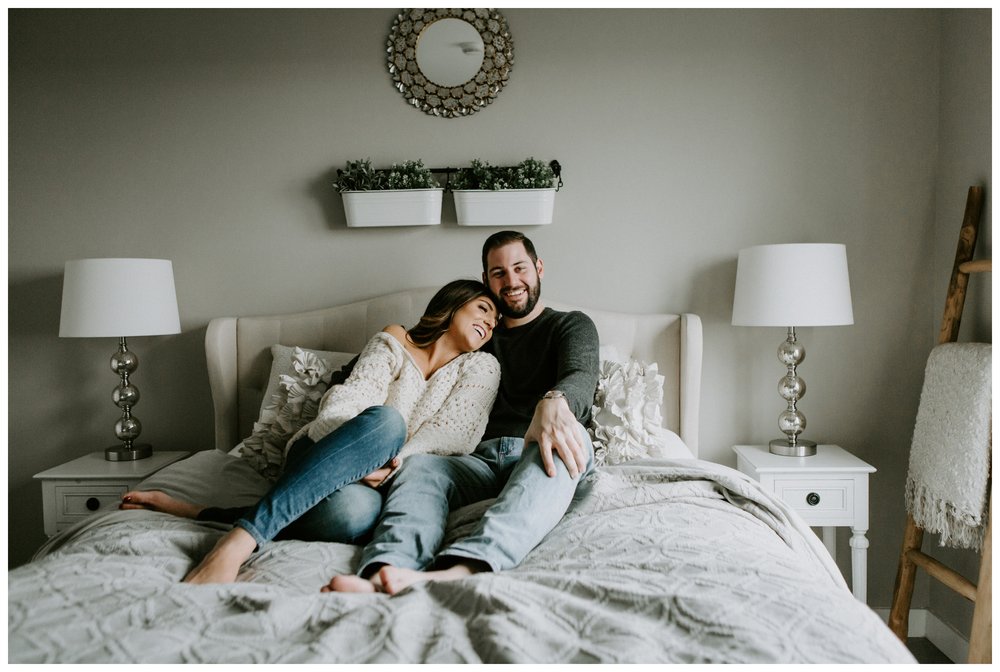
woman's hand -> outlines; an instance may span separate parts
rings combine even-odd
[[[360,482],[373,488],[379,487],[399,466],[401,462],[398,457],[394,457],[383,467],[362,478]]]

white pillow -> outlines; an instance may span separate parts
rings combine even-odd
[[[601,361],[601,371],[588,430],[594,443],[596,464],[617,464],[634,459],[649,458],[674,458],[693,459],[694,455],[677,434],[663,427],[660,406],[662,402],[664,377],[658,373],[657,363],[648,364],[632,359],[625,362],[609,360]]]
[[[274,344],[272,348],[272,365],[268,385],[258,420],[254,424],[252,433],[232,452],[238,454],[263,476],[273,480],[280,474],[284,461],[284,448],[290,438],[302,427],[316,417],[319,403],[328,386],[334,372],[353,358],[355,354],[312,350]]]

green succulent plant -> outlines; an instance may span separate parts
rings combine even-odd
[[[491,190],[551,188],[556,175],[550,165],[532,158],[528,158],[514,166],[492,166],[487,162],[476,159],[472,161],[470,167],[459,169],[450,180],[450,188],[454,190]]]
[[[338,172],[338,180],[332,184],[341,192],[348,191],[375,191],[382,190],[439,188],[440,185],[429,168],[423,165],[422,160],[406,161],[400,164],[394,164],[388,169],[374,169],[370,158],[361,160],[348,161],[344,169]]]
[[[413,161],[405,161],[401,164],[392,164],[387,177],[389,189],[417,189],[436,188],[440,186],[429,168],[425,167],[420,159]]]

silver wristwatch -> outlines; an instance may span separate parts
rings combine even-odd
[[[543,399],[555,399],[560,398],[567,399],[566,395],[563,391],[559,390],[550,390],[544,394],[541,398]]]

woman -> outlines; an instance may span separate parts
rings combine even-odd
[[[414,453],[471,454],[482,435],[499,383],[499,364],[491,354],[475,352],[490,340],[497,318],[496,308],[482,282],[456,279],[435,294],[417,325],[408,330],[398,324],[387,327],[367,343],[346,383],[330,388],[321,400],[317,418],[300,430],[290,441],[284,472],[263,499],[235,524],[183,581],[193,583],[221,583],[234,581],[241,566],[255,550],[319,504],[351,485],[353,496],[342,508],[357,517],[357,508],[368,509],[369,530],[374,527],[382,498],[374,488],[385,482],[403,458]],[[196,518],[204,508],[177,501],[160,492],[132,492],[124,494],[122,508],[149,508]]]

